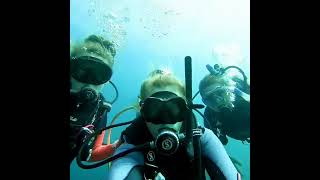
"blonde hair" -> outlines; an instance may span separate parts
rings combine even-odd
[[[144,81],[141,86],[140,91],[140,100],[142,100],[146,99],[151,92],[155,89],[173,85],[177,87],[178,91],[184,96],[183,99],[186,95],[186,91],[184,83],[178,79],[171,73],[166,72],[161,70],[153,70],[149,75]]]
[[[70,56],[71,58],[81,56],[92,56],[98,58],[111,67],[113,66],[114,62],[114,56],[116,55],[116,51],[114,45],[114,44],[100,36],[92,35],[91,35],[85,39],[83,43],[79,43],[71,47],[70,48]]]

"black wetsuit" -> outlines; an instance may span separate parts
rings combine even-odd
[[[107,110],[103,104],[105,101],[104,97],[100,93],[98,100],[94,102],[83,104],[78,104],[75,97],[71,96],[70,107],[70,122],[69,142],[70,160],[70,164],[73,159],[77,156],[84,138],[86,134],[83,132],[79,134],[81,128],[90,125],[95,126],[93,130],[100,129],[106,126],[107,121],[107,117],[105,115]],[[81,157],[85,161],[88,155],[88,150],[93,146],[93,142],[88,146],[87,146],[84,152]]]
[[[224,145],[227,144],[228,140],[226,136],[228,136],[238,140],[245,141],[247,140],[249,143],[250,133],[250,103],[246,101],[240,96],[236,95],[233,109],[223,108],[219,113],[213,110],[208,107],[207,106],[204,113],[206,120],[204,122],[205,127],[211,129],[218,137]],[[250,94],[249,86],[242,87],[242,81],[238,79],[234,79],[237,82],[236,87],[245,93]]]

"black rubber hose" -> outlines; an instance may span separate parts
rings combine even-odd
[[[246,87],[248,83],[247,82],[247,77],[241,68],[240,68],[236,66],[229,66],[227,67],[223,70],[223,73],[225,73],[225,71],[231,68],[236,68],[234,69],[240,70],[238,71],[242,74],[245,85],[244,83],[244,87]]]
[[[105,164],[117,159],[126,155],[133,152],[142,150],[146,148],[150,147],[150,142],[143,144],[122,152],[118,154],[106,159],[101,161],[94,164],[87,164],[89,165],[83,164],[83,163],[80,158],[80,156],[77,156],[77,163],[79,166],[80,167],[84,169],[91,169],[99,167]]]
[[[194,100],[196,96],[201,92],[199,91],[193,96],[192,100]]]
[[[81,155],[85,147],[89,142],[92,138],[102,133],[102,131],[115,127],[121,126],[129,124],[136,120],[132,120],[132,121],[121,123],[113,125],[108,126],[98,130],[86,137],[85,141],[82,144],[79,151],[78,155],[76,159],[78,166],[84,169],[89,169],[101,166],[102,165],[107,163],[109,163],[105,161],[107,160],[109,160],[113,157],[111,157],[105,160],[94,164],[88,165],[83,164],[81,159]],[[133,152],[132,150],[131,152]],[[129,151],[128,153],[130,153]]]
[[[115,85],[112,81],[109,81],[110,83],[114,88],[116,92],[116,97],[109,103],[112,104],[118,99],[119,94],[118,90]]]

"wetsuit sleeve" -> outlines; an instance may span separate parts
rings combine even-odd
[[[202,156],[206,159],[205,162],[207,171],[211,178],[212,179],[218,179],[237,180],[238,178],[238,173],[227,153],[224,147],[220,141],[213,132],[209,129],[205,128],[205,131],[200,140],[201,140]]]
[[[142,153],[140,152],[132,152],[122,157],[117,159],[112,162],[112,165],[108,174],[108,180],[123,180],[132,179],[132,175],[137,173],[140,175],[137,177],[141,177],[141,172],[134,170],[138,167],[140,167],[144,165],[144,158]],[[117,148],[115,154],[125,151],[134,147],[134,145],[130,144],[124,143]],[[138,178],[133,178],[133,179],[137,179]]]

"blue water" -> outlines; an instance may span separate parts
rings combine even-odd
[[[197,91],[200,80],[207,74],[205,64],[221,63],[225,65],[236,65],[242,68],[250,80],[250,4],[249,0],[133,0],[71,0],[71,12],[70,16],[71,30],[70,34],[72,43],[79,41],[91,34],[99,34],[118,43],[117,53],[114,66],[114,73],[111,80],[115,83],[119,91],[119,98],[113,105],[112,109],[108,116],[108,122],[121,110],[136,103],[141,83],[154,68],[169,68],[179,79],[184,80],[184,56],[191,56],[193,60],[193,95]],[[240,142],[229,138],[229,144],[225,147],[230,155],[242,163],[243,179],[250,180],[250,145],[245,145]],[[80,169],[73,161],[70,170],[70,180],[103,179],[107,173],[107,166],[89,170]],[[110,100],[116,95],[111,85],[107,85],[103,90],[105,97]],[[131,120],[135,117],[135,112],[131,111],[120,117],[117,122],[123,122]],[[112,141],[116,140],[125,126],[113,129],[112,134]],[[199,95],[195,100],[196,103],[202,103]],[[198,121],[203,125],[203,121],[199,116]]]

